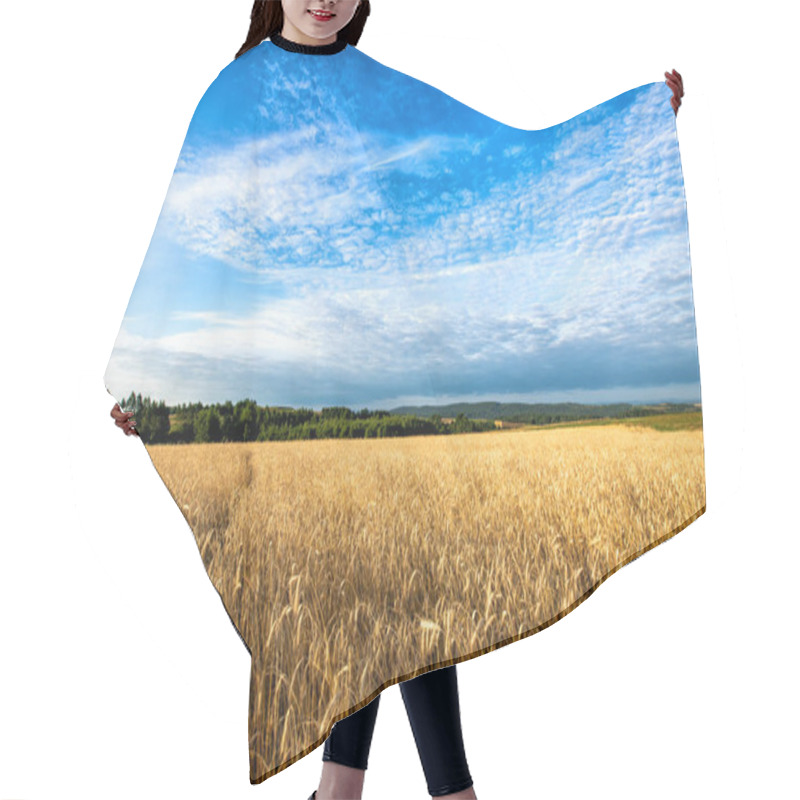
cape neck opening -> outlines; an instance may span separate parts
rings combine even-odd
[[[310,45],[298,43],[283,37],[280,32],[276,32],[269,37],[271,42],[277,46],[287,51],[312,55],[328,55],[337,53],[343,50],[347,47],[347,40],[343,38],[338,38],[335,42],[322,45]]]

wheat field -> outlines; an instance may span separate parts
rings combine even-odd
[[[677,533],[706,510],[702,429],[661,432],[645,426],[613,425],[379,439],[343,439],[146,446],[154,465],[190,525],[209,576],[252,654],[249,737],[251,783],[258,783],[281,771],[323,743],[335,721],[363,707],[387,686],[509,644],[553,624],[590,595],[602,581],[637,556]]]

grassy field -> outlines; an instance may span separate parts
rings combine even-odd
[[[321,745],[334,722],[369,703],[383,688],[431,669],[456,663],[528,636],[560,619],[590,595],[604,579],[632,559],[678,532],[705,510],[703,438],[698,414],[566,426],[427,437],[147,446],[152,461],[191,526],[208,573],[252,653],[249,724],[251,780],[259,783]]]

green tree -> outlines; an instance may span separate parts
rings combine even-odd
[[[206,407],[199,412],[196,419],[195,430],[195,442],[219,442],[222,438],[222,419],[216,408],[212,407]]]

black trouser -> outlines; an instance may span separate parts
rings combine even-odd
[[[461,729],[456,670],[456,665],[433,670],[399,684],[427,783],[429,795],[436,797],[463,790],[473,785],[466,759]],[[359,769],[366,770],[379,703],[381,695],[377,695],[371,703],[336,723],[324,745],[322,761],[330,761]]]

